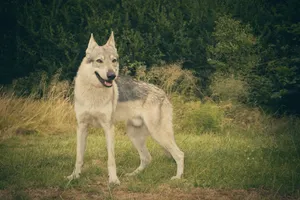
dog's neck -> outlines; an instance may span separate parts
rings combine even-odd
[[[84,78],[79,75],[77,75],[75,79],[75,98],[80,101],[83,102],[90,104],[100,105],[99,102],[101,102],[101,104],[105,104],[107,102],[111,101],[112,96],[117,95],[118,95],[117,91],[116,82],[112,87],[108,88],[100,85],[96,86]],[[116,103],[115,101],[114,104]]]

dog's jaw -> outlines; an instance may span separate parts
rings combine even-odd
[[[108,88],[112,87],[113,83],[113,80],[106,80],[101,77],[98,72],[94,71],[96,72],[94,72],[97,78],[102,85]]]

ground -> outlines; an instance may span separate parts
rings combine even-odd
[[[106,199],[127,200],[131,199],[156,200],[174,200],[178,199],[201,200],[240,200],[245,199],[249,200],[266,199],[282,199],[291,200],[294,198],[288,197],[278,196],[270,193],[266,191],[254,189],[244,190],[232,190],[216,189],[198,188],[194,188],[186,190],[177,188],[171,188],[166,185],[162,185],[155,193],[151,192],[132,192],[124,190],[122,186],[109,190],[108,187],[99,185],[99,191],[92,191],[88,192],[77,189],[71,189],[65,190],[56,188],[40,189],[28,189],[21,192],[23,193],[15,193],[13,194],[7,190],[0,191],[0,199],[25,199],[30,199],[34,200],[45,199],[70,199],[74,200],[91,199]]]

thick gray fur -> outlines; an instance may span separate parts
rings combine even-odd
[[[116,82],[118,86],[119,97],[118,98],[118,102],[124,102],[137,100],[141,100],[146,98],[147,97],[149,88],[144,84],[141,82],[136,81],[129,77],[118,77],[120,78],[116,79]]]

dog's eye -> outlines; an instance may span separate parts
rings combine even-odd
[[[96,62],[101,63],[103,63],[103,60],[101,59],[97,59]]]
[[[117,59],[113,59],[112,62],[115,63],[117,62]]]

